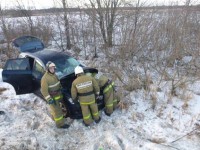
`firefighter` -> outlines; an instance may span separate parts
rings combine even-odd
[[[49,61],[46,65],[46,71],[41,80],[41,92],[44,97],[49,105],[51,113],[52,116],[54,120],[57,127],[60,128],[64,128],[64,129],[69,127],[69,125],[67,124],[65,124],[65,119],[63,115],[62,108],[60,107],[60,103],[63,99],[63,96],[61,92],[61,85],[59,80],[55,73],[56,66],[55,65],[53,62]]]
[[[94,76],[94,77],[98,83],[99,86],[101,91],[103,91],[105,107],[104,111],[107,116],[110,116],[116,108],[119,101],[119,99],[118,101],[115,93],[114,82],[106,77],[106,76],[102,74],[104,73],[98,72],[100,73],[93,73],[92,76]]]
[[[72,99],[75,101],[79,100],[80,105],[81,107],[83,118],[83,122],[85,126],[87,126],[91,125],[92,122],[93,124],[93,118],[96,123],[99,123],[101,119],[99,115],[98,109],[95,98],[95,95],[98,96],[100,91],[98,84],[94,78],[90,76],[85,75],[82,67],[78,66],[75,69],[75,75],[78,77],[72,82],[71,93]]]

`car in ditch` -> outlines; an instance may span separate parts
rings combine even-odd
[[[82,118],[82,114],[80,105],[78,102],[74,103],[71,98],[71,86],[76,77],[74,72],[75,66],[79,66],[83,67],[85,73],[94,73],[99,71],[94,68],[87,67],[82,64],[77,60],[68,54],[61,52],[51,50],[45,47],[43,43],[39,38],[32,36],[21,36],[21,37],[14,39],[12,43],[20,52],[19,56],[14,59],[8,59],[3,69],[2,73],[2,77],[3,81],[8,83],[12,85],[15,90],[17,95],[21,94],[34,93],[38,96],[42,97],[44,99],[40,91],[41,85],[40,86],[41,79],[46,70],[45,65],[48,61],[53,61],[56,65],[56,73],[61,83],[62,87],[62,92],[64,97],[63,104],[63,110],[66,110],[66,117],[69,117],[73,119],[78,119]],[[103,109],[105,105],[104,104],[103,95],[101,91],[99,98],[97,102],[99,110]]]

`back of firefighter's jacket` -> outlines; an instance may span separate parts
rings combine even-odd
[[[73,81],[71,91],[72,99],[76,99],[78,97],[81,105],[82,104],[91,104],[95,102],[95,95],[97,92],[98,94],[100,90],[97,82],[93,77],[88,76],[84,75],[81,75],[79,76]]]
[[[108,81],[108,78],[101,73],[97,73],[99,74],[95,74],[94,78],[95,78],[98,83],[98,84],[100,88],[104,86]]]

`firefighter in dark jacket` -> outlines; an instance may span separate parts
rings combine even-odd
[[[41,92],[44,97],[49,105],[51,113],[55,122],[57,127],[60,128],[67,128],[70,126],[67,124],[65,124],[65,119],[63,115],[62,109],[60,106],[60,102],[62,101],[63,97],[62,93],[61,92],[61,85],[59,80],[55,73],[55,69],[56,67],[54,63],[50,61],[46,64],[46,68],[47,70],[43,76],[41,80]]]
[[[93,118],[96,123],[99,123],[101,119],[99,115],[99,113],[95,98],[95,95],[98,96],[100,91],[98,84],[94,78],[90,76],[85,75],[82,67],[78,66],[75,69],[75,75],[77,75],[77,78],[73,81],[71,89],[71,95],[73,100],[75,101],[79,100],[80,105],[81,107],[83,118],[83,124],[84,122],[85,126],[89,126],[93,121]]]
[[[96,73],[97,74],[92,74],[98,83],[98,84],[100,88],[103,92],[105,105],[105,111],[104,111],[107,116],[109,116],[113,113],[114,109],[116,109],[118,102],[114,89],[114,83],[113,81],[109,79],[104,75],[100,72],[98,74]]]

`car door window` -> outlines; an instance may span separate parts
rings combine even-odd
[[[45,71],[41,64],[36,61],[35,62],[33,68],[33,72],[34,76],[38,77],[37,78],[42,76],[45,72]]]
[[[22,58],[20,59],[12,59],[8,60],[4,68],[6,70],[30,70],[30,68],[29,59],[27,58]]]

